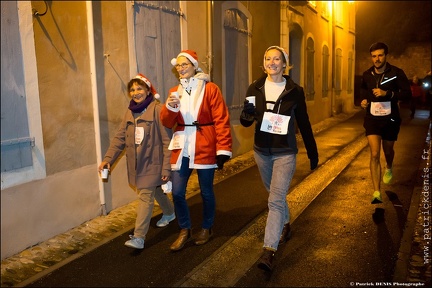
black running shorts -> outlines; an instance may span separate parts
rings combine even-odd
[[[395,118],[378,119],[374,119],[367,117],[365,117],[363,126],[366,131],[366,136],[371,135],[381,135],[382,140],[391,141],[396,141],[398,136],[399,130],[400,132],[401,119]]]

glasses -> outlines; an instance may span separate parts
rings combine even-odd
[[[191,64],[189,63],[181,63],[183,64],[179,64],[175,65],[175,67],[177,70],[181,68],[182,69],[188,68],[187,67]]]

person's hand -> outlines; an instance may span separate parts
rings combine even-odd
[[[98,172],[101,172],[104,168],[108,168],[106,169],[110,170],[110,164],[108,162],[104,161],[102,161],[98,168]]]
[[[317,168],[318,163],[319,159],[317,158],[312,158],[314,159],[310,159],[310,169],[313,170]]]
[[[175,95],[172,92],[171,95],[170,94],[167,100],[167,104],[172,107],[175,108],[179,107],[180,103],[180,99]]]
[[[255,111],[255,106],[247,100],[244,101],[244,106],[243,111],[248,114],[253,115],[254,115]]]
[[[366,99],[363,99],[360,104],[361,106],[361,108],[366,109],[369,103],[368,103]]]
[[[230,158],[230,156],[224,155],[218,155],[216,156],[218,169],[223,169],[224,163],[228,161]]]
[[[375,97],[382,97],[386,96],[386,94],[387,92],[379,88],[373,88],[372,91]]]
[[[170,180],[170,176],[162,175],[161,180],[165,182],[166,182]]]

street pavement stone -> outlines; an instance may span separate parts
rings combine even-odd
[[[129,230],[133,229],[136,213],[137,199],[129,204],[110,211],[107,215],[102,215],[88,221],[70,230],[24,250],[17,254],[2,260],[1,265],[1,287],[22,287],[22,283],[31,278],[39,275],[76,258],[101,245],[108,240]],[[431,280],[430,251],[428,256],[424,247],[430,247],[430,240],[425,238],[425,217],[423,207],[424,203],[420,201],[415,228],[412,237],[411,251],[408,265],[407,282],[419,282],[430,286]],[[254,165],[253,152],[251,151],[232,159],[226,163],[222,171],[217,170],[215,174],[215,184]],[[312,126],[315,134],[327,128],[345,120],[354,115],[342,113]],[[198,193],[199,188],[196,173],[193,173],[188,184],[187,197],[191,197]],[[161,214],[161,210],[156,203],[153,216]]]

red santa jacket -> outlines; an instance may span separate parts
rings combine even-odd
[[[189,168],[194,169],[200,169],[217,168],[216,155],[226,155],[232,157],[232,140],[230,128],[230,123],[228,110],[219,87],[215,84],[207,81],[207,75],[203,73],[200,73],[189,79],[189,87],[184,87],[180,84],[170,89],[169,93],[177,91],[180,97],[180,106],[175,108],[165,104],[161,111],[160,116],[162,124],[168,128],[174,128],[174,132],[184,133],[184,142],[187,147],[172,150],[170,163],[173,170],[180,169],[182,155],[189,157]],[[190,94],[186,92],[190,90]],[[176,133],[172,136],[175,137]]]

